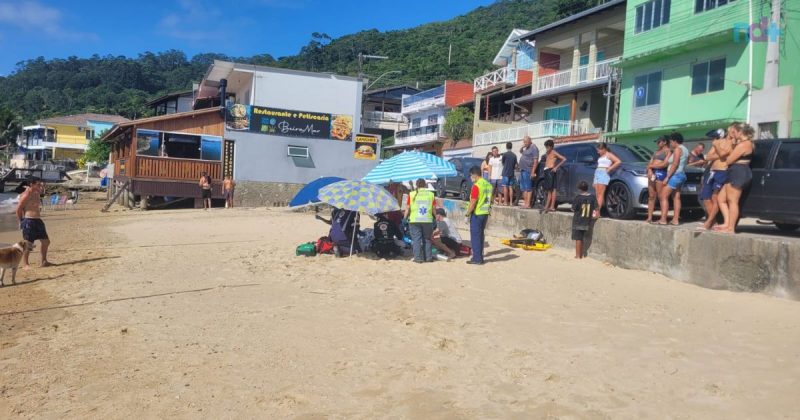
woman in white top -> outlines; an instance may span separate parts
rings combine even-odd
[[[597,162],[597,168],[595,172],[593,184],[598,205],[596,212],[595,217],[599,217],[600,212],[604,204],[605,194],[606,189],[610,181],[610,175],[621,163],[620,159],[608,150],[608,146],[604,143],[598,143],[597,148],[599,156]]]

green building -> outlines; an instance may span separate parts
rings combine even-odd
[[[794,1],[780,0],[627,0],[623,58],[615,65],[621,72],[618,118],[616,129],[605,136],[619,142],[651,145],[656,136],[676,130],[681,132],[687,140],[700,140],[712,128],[724,127],[735,121],[749,121],[757,130],[760,138],[785,137],[800,134],[800,106],[792,101],[795,88],[800,82],[800,39],[794,36],[793,30],[800,19],[800,9]],[[768,55],[774,65],[767,66]]]

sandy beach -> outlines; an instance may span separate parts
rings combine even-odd
[[[540,254],[503,248],[491,237],[486,266],[472,267],[458,261],[418,265],[405,261],[294,257],[295,246],[325,234],[326,226],[309,215],[270,209],[128,211],[98,212],[102,203],[84,200],[77,210],[47,212],[45,218],[53,243],[50,259],[59,266],[20,272],[17,285],[0,288],[0,417],[5,418],[514,418],[525,419],[552,418],[796,418],[800,410],[800,303],[761,295],[707,290],[650,273],[625,270],[590,259],[574,262],[571,251],[555,249]],[[18,231],[0,234],[0,242],[18,241]]]

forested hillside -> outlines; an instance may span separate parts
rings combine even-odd
[[[202,54],[189,58],[182,51],[146,52],[135,58],[97,55],[89,58],[72,57],[48,60],[37,58],[20,63],[16,71],[7,77],[0,77],[0,106],[7,106],[27,122],[46,116],[84,112],[112,113],[134,118],[148,115],[147,101],[163,93],[189,88],[192,81],[198,81],[214,58],[306,70],[356,75],[358,71],[358,53],[388,56],[388,61],[365,61],[363,72],[374,79],[385,71],[402,71],[381,79],[377,86],[402,83],[415,84],[425,87],[441,83],[445,78],[469,81],[492,68],[491,62],[501,44],[513,28],[532,29],[595,5],[599,0],[500,0],[495,3],[447,21],[422,25],[411,29],[383,32],[373,29],[333,39],[323,33],[313,32],[309,43],[296,55],[276,59],[267,54],[250,57],[230,57],[223,54]],[[448,51],[452,44],[451,62],[448,66]]]

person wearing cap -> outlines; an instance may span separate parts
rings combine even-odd
[[[669,142],[667,136],[661,136],[656,140],[657,148],[647,166],[648,186],[648,210],[646,222],[653,223],[653,215],[655,210],[655,206],[664,187],[667,174],[668,159],[670,155]]]
[[[666,225],[668,220],[669,201],[672,196],[673,204],[673,216],[671,224],[675,226],[679,225],[679,220],[681,208],[681,188],[687,179],[685,169],[688,159],[689,150],[683,145],[684,140],[683,136],[677,132],[672,132],[669,137],[672,152],[668,160],[668,164],[666,181],[666,185],[663,189],[660,195],[661,217],[659,224]]]
[[[444,253],[450,258],[454,258],[457,257],[461,244],[462,240],[457,230],[450,220],[447,217],[446,209],[441,208],[437,208],[435,213],[436,217],[436,230],[433,231],[432,242],[435,247]]]
[[[706,160],[710,163],[708,174],[704,176],[703,183],[699,197],[698,197],[703,204],[707,214],[705,222],[698,230],[707,230],[712,228],[716,222],[717,216],[720,210],[718,197],[721,190],[728,182],[728,168],[726,160],[732,149],[732,143],[731,139],[737,134],[737,126],[731,126],[727,131],[721,128],[709,131],[706,135],[713,140],[709,152],[706,156]]]

